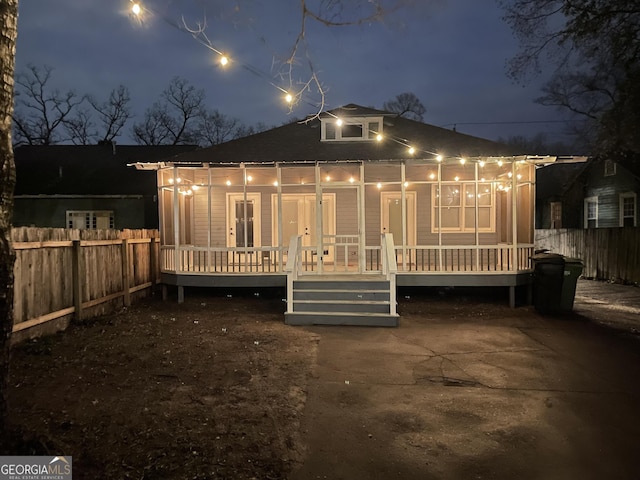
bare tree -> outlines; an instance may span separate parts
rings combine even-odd
[[[140,144],[151,145],[171,144],[170,145],[193,143],[197,140],[198,132],[197,122],[202,115],[205,97],[204,91],[189,84],[187,80],[178,77],[174,77],[167,88],[161,95],[161,99],[146,111],[143,122],[134,124],[132,132],[135,141]]]
[[[325,106],[326,89],[319,76],[307,43],[308,24],[316,23],[329,28],[341,28],[378,23],[388,19],[392,13],[410,4],[417,4],[416,0],[299,0],[300,19],[296,37],[291,46],[285,53],[273,57],[271,71],[266,72],[245,63],[241,66],[253,74],[263,78],[274,85],[285,94],[289,103],[291,113],[296,104],[303,102],[317,107],[316,115],[306,117],[305,121],[310,121],[322,112]],[[177,29],[191,35],[200,43],[214,52],[222,56],[221,52],[207,35],[207,20],[206,15],[194,25],[187,25],[184,17],[176,20],[163,15],[163,19]],[[239,15],[247,9],[234,7],[234,13],[228,15]],[[249,22],[255,24],[255,18]],[[266,42],[263,36],[260,40]]]
[[[86,108],[77,108],[75,115],[64,122],[64,127],[69,140],[76,145],[89,145],[93,143],[93,140],[96,135],[92,119],[91,114]]]
[[[500,0],[505,12],[505,18],[520,41],[520,51],[509,63],[508,74],[517,81],[525,82],[551,64],[554,72],[537,102],[567,110],[592,120],[599,131],[599,149],[609,151],[630,150],[640,152],[640,140],[637,135],[628,134],[640,130],[637,112],[640,108],[640,97],[636,94],[640,73],[640,5],[637,0],[595,0],[578,2],[569,0]],[[623,111],[630,115],[620,116]]]
[[[13,270],[15,255],[10,243],[9,235],[13,210],[13,193],[15,181],[15,169],[11,137],[11,119],[13,112],[13,104],[15,53],[17,30],[18,0],[0,0],[0,149],[0,433],[0,444],[8,431],[7,392],[9,374],[10,340],[13,324]]]
[[[395,99],[384,102],[383,109],[388,111],[397,113],[401,117],[407,118],[418,121],[423,121],[423,116],[426,111],[426,109],[419,99],[414,93],[406,92],[396,96]]]
[[[241,122],[235,118],[229,117],[221,113],[217,110],[211,110],[213,111],[201,113],[197,136],[197,143],[202,146],[208,146],[222,143],[237,137],[243,126]]]
[[[127,122],[132,116],[129,105],[131,100],[129,91],[124,85],[120,85],[111,91],[107,100],[101,103],[96,100],[93,96],[88,96],[87,99],[93,110],[97,113],[101,130],[97,137],[98,142],[111,142],[120,135]]]
[[[84,101],[84,97],[78,95],[72,90],[63,93],[56,89],[51,89],[49,84],[53,70],[51,66],[38,67],[30,64],[28,71],[16,75],[16,109],[13,116],[15,139],[16,144],[45,145],[55,144],[66,139],[60,132],[64,131],[64,123],[70,119],[75,107]]]

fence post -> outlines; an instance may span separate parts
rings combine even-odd
[[[129,265],[129,256],[128,239],[124,238],[122,241],[121,253],[122,259],[122,276],[123,294],[123,298],[124,306],[131,306],[130,288]]]
[[[149,242],[150,256],[150,260],[149,264],[150,272],[151,290],[153,294],[157,281],[157,267],[156,244],[156,237],[151,237]]]
[[[73,289],[74,319],[77,323],[82,320],[82,298],[83,294],[81,281],[82,275],[82,261],[81,240],[73,240],[72,255],[72,269]]]

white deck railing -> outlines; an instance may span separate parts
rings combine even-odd
[[[534,248],[534,244],[521,244],[516,247],[509,245],[495,245],[417,246],[394,246],[398,273],[418,273],[431,274],[447,272],[468,273],[518,272],[532,269],[531,258]],[[177,249],[173,246],[161,246],[162,271],[195,274],[286,274],[285,268],[291,254],[291,245],[282,247],[228,248],[224,247],[212,248],[193,246],[181,246]],[[338,256],[334,251],[331,262],[325,259],[320,270],[316,246],[302,246],[301,238],[295,254],[299,261],[298,272],[306,274],[322,271],[328,273],[352,272],[358,270],[357,257],[353,252],[354,245],[351,241],[337,242],[330,246],[343,251]],[[364,272],[383,272],[383,246],[366,246],[365,251],[365,261]]]

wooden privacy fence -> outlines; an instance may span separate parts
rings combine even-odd
[[[129,306],[133,295],[142,295],[157,283],[160,273],[158,262],[159,254],[158,232],[154,230],[85,230],[23,227],[12,229],[11,237],[16,256],[14,268],[14,334],[56,320],[81,320],[112,312],[121,306]],[[52,330],[64,328],[64,324]]]
[[[623,283],[640,284],[640,227],[622,227],[618,228],[535,230],[535,244],[537,249],[544,248],[548,249],[552,252],[581,259],[584,264],[583,277],[613,281]]]

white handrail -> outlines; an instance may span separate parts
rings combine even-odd
[[[390,315],[396,315],[396,285],[397,263],[393,239],[393,235],[389,233],[383,233],[381,236],[381,250],[382,272],[386,277],[389,282],[390,288]]]
[[[287,277],[287,313],[293,313],[293,284],[297,277],[302,265],[301,263],[302,239],[301,235],[291,236],[285,270]]]

